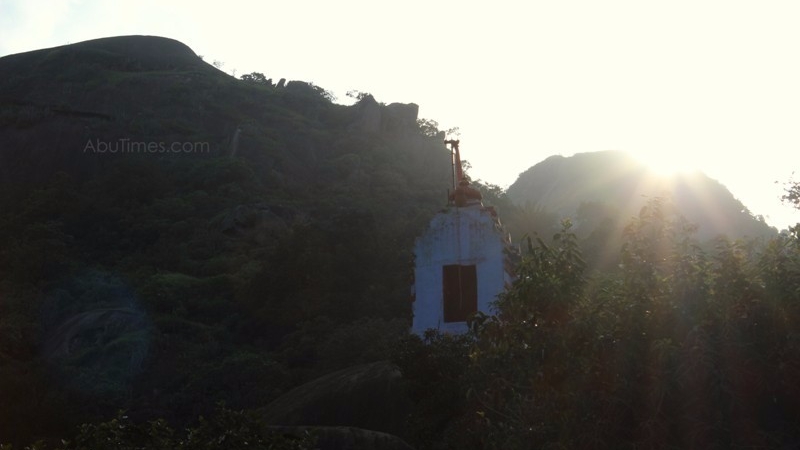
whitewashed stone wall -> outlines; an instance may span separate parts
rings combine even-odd
[[[476,265],[477,285],[478,311],[490,313],[490,304],[511,280],[511,276],[506,272],[506,257],[507,237],[501,226],[488,209],[478,204],[459,208],[454,206],[435,216],[425,234],[417,239],[414,252],[415,256],[414,285],[412,291],[414,295],[412,332],[421,335],[425,330],[432,328],[448,333],[463,333],[467,331],[467,322],[444,322],[443,287],[443,266],[451,264]]]

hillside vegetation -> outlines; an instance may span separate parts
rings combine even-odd
[[[417,123],[416,105],[381,105],[368,95],[351,107],[336,105],[322,88],[294,80],[281,86],[237,80],[208,65],[183,44],[163,38],[134,36],[98,40],[0,58],[0,85],[0,293],[0,441],[22,441],[38,436],[70,436],[78,423],[113,415],[122,407],[138,418],[160,417],[179,423],[213,411],[218,400],[233,408],[261,407],[291,386],[319,374],[355,363],[388,358],[386,343],[410,325],[409,282],[412,241],[446,200],[450,157],[437,131]],[[201,143],[196,152],[128,151],[118,142]],[[87,142],[97,147],[107,142],[109,151],[86,150]]]
[[[444,205],[451,178],[450,154],[434,121],[419,119],[416,104],[383,104],[365,94],[352,106],[337,105],[322,87],[299,81],[273,80],[258,72],[236,79],[207,64],[184,44],[160,37],[130,36],[102,39],[0,58],[0,400],[0,447],[48,449],[377,448],[559,448],[795,448],[800,440],[800,243],[797,226],[779,234],[753,216],[719,184],[700,174],[659,181],[622,155],[613,152],[549,158],[525,172],[508,191],[482,183],[484,202],[494,205],[520,248],[516,282],[498,297],[494,310],[475,315],[466,336],[409,335],[413,241]],[[798,185],[791,185],[786,200],[798,206]]]

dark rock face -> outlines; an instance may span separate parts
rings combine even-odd
[[[356,119],[351,126],[352,131],[357,131],[365,133],[379,133],[381,126],[381,105],[370,95],[366,95],[357,105]]]
[[[43,353],[46,359],[55,359],[71,356],[84,341],[94,343],[101,339],[109,341],[127,333],[135,332],[146,329],[147,323],[143,314],[130,308],[117,308],[115,309],[98,309],[77,314],[65,320],[55,331],[50,334],[46,340]]]
[[[402,436],[404,425],[410,406],[410,401],[406,395],[402,386],[402,375],[397,367],[387,362],[379,362],[347,368],[324,376],[293,389],[275,400],[260,411],[265,421],[270,424],[293,426],[299,425],[340,426],[353,426]]]
[[[141,366],[149,351],[151,336],[151,328],[146,316],[141,312],[130,307],[96,309],[76,314],[66,319],[46,338],[42,352],[46,361],[50,362],[64,385],[71,389],[91,395],[109,396],[122,395],[131,381],[141,370]]]
[[[0,182],[43,182],[59,171],[82,177],[100,173],[109,160],[121,158],[130,149],[122,141],[170,142],[187,140],[185,131],[192,128],[207,129],[214,135],[213,150],[219,150],[219,135],[228,124],[209,113],[215,102],[212,88],[230,77],[202,61],[189,47],[175,40],[152,36],[122,36],[86,41],[80,43],[0,57],[0,157]]]
[[[323,427],[274,427],[275,430],[285,434],[302,436],[308,433],[317,438],[315,449],[323,450],[414,450],[411,446],[397,436],[380,432],[352,427]]]
[[[408,104],[392,103],[384,108],[383,121],[382,127],[387,131],[396,131],[415,128],[419,110],[419,106],[412,103]]]
[[[419,105],[413,104],[394,103],[387,105],[380,104],[370,95],[366,95],[357,105],[357,112],[356,117],[351,127],[351,130],[368,133],[377,133],[381,132],[398,133],[417,130],[417,122],[419,109]]]
[[[195,68],[201,65],[201,60],[187,45],[172,39],[156,36],[130,35],[95,39],[67,45],[6,56],[2,58],[2,69],[11,72],[18,70],[26,71],[31,60],[45,55],[47,59],[37,64],[39,69],[52,76],[59,68],[62,72],[69,64],[77,62],[95,64],[123,71],[160,70],[171,70],[187,68]],[[19,92],[30,95],[29,91]],[[19,78],[21,82],[26,80]]]

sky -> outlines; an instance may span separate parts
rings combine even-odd
[[[237,75],[258,71],[270,78],[309,81],[332,92],[341,104],[353,102],[346,94],[350,89],[371,93],[380,103],[417,103],[421,118],[437,121],[442,129],[458,127],[462,154],[472,165],[471,176],[507,188],[524,170],[548,157],[605,150],[624,150],[660,171],[701,170],[726,186],[750,211],[780,229],[800,222],[800,213],[779,201],[786,182],[800,179],[800,4],[796,1],[590,1],[452,1],[310,0],[197,2],[184,1],[0,0],[0,56],[102,37],[135,34],[166,36],[183,42],[209,62],[220,61],[227,72]]]

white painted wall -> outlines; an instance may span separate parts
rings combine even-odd
[[[463,333],[467,331],[466,322],[445,323],[443,319],[443,292],[442,267],[449,264],[476,265],[478,298],[478,310],[489,313],[490,305],[503,290],[506,282],[511,282],[510,276],[505,272],[504,261],[505,235],[488,210],[478,204],[459,208],[451,207],[445,212],[437,214],[431,222],[426,233],[418,238],[415,245],[415,276],[412,332],[420,335],[430,328],[449,333]]]

